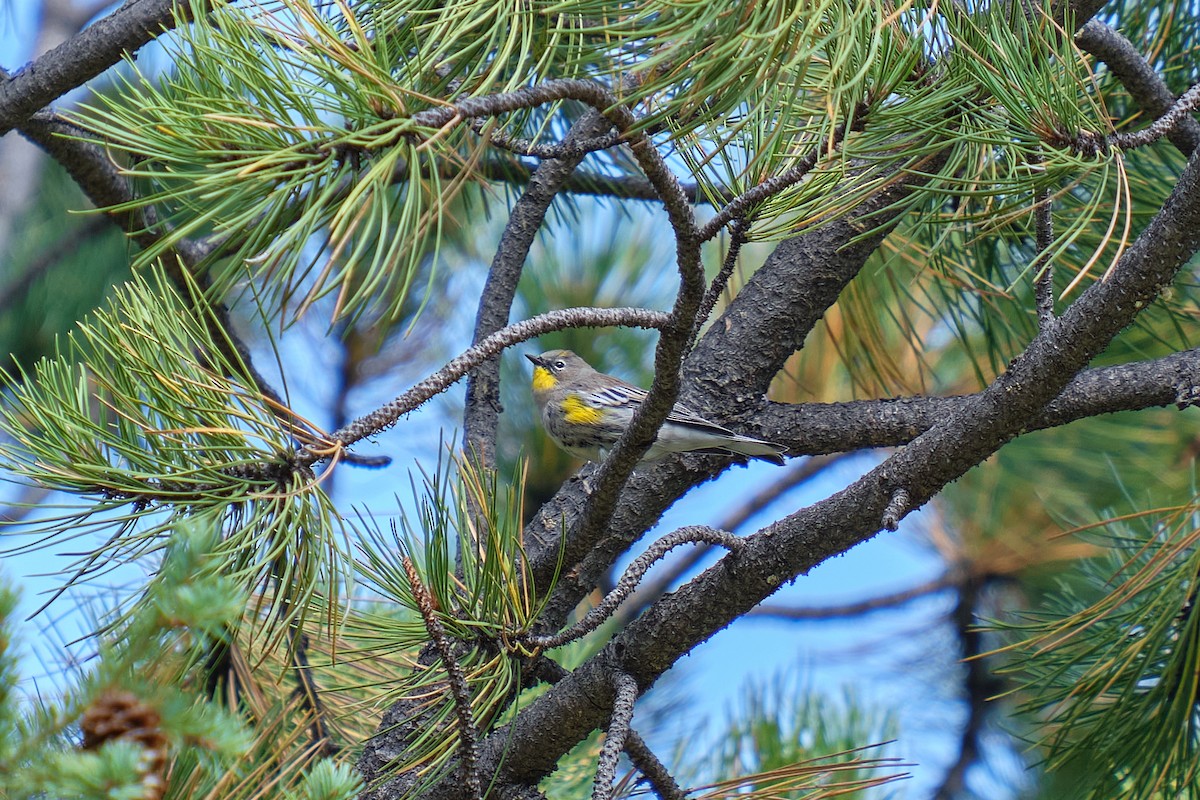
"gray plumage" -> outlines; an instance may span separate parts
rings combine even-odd
[[[534,365],[533,394],[543,426],[557,445],[572,455],[586,460],[599,461],[616,442],[647,395],[645,390],[614,377],[598,372],[579,356],[569,350],[550,350],[538,356],[527,356]],[[655,460],[676,452],[694,452],[745,456],[783,465],[784,446],[760,439],[741,435],[702,417],[682,404],[675,404],[643,460]]]

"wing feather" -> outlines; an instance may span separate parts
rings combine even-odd
[[[632,412],[636,406],[645,400],[649,392],[639,387],[622,383],[590,391],[582,398],[587,404],[597,408],[625,408]],[[735,436],[729,429],[705,419],[689,408],[677,403],[667,417],[667,421],[689,426],[716,434]]]

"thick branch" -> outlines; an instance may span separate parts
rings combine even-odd
[[[192,18],[194,13],[190,3],[177,0],[131,0],[112,13],[18,71],[0,85],[0,135],[16,127],[44,106],[99,74],[159,35]],[[180,12],[182,19],[175,17],[176,9]]]
[[[823,404],[768,404],[759,417],[766,436],[787,445],[796,452],[818,454],[873,447],[895,447],[907,444],[945,419],[963,413],[980,395],[945,397],[919,397]],[[1074,377],[1054,400],[1024,423],[1023,431],[1040,430],[1103,414],[1190,403],[1190,395],[1200,383],[1200,349],[1192,349],[1154,360],[1085,370]]]
[[[994,383],[959,412],[918,438],[849,487],[750,536],[744,549],[725,558],[679,591],[655,603],[599,653],[533,703],[512,724],[488,737],[481,749],[481,766],[499,770],[502,782],[530,785],[553,769],[564,750],[603,722],[605,709],[588,700],[592,695],[609,696],[605,688],[614,670],[626,671],[645,688],[681,657],[801,573],[875,535],[894,488],[904,486],[916,508],[1025,429],[1027,421],[1064,390],[1068,381],[1146,306],[1200,247],[1200,158],[1193,158],[1158,215],[1124,254],[1106,281],[1093,283],[1066,312],[1046,328]],[[429,797],[456,797],[456,788],[442,783]]]
[[[1076,33],[1076,42],[1083,49],[1104,62],[1129,93],[1145,114],[1152,118],[1160,118],[1170,110],[1177,100],[1161,77],[1138,51],[1130,41],[1117,31],[1097,20],[1091,20]],[[1200,122],[1186,117],[1177,121],[1166,136],[1186,157],[1200,147]]]

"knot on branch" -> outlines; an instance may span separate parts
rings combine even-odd
[[[1200,384],[1193,380],[1181,380],[1175,387],[1176,392],[1175,403],[1178,408],[1182,410],[1193,406],[1200,405]]]
[[[903,488],[898,488],[893,490],[890,501],[884,510],[881,519],[882,526],[887,530],[893,532],[898,529],[899,521],[910,511],[910,496],[907,490]]]
[[[1095,159],[1107,154],[1110,148],[1110,143],[1108,137],[1097,132],[1089,131],[1078,131],[1067,143],[1070,149],[1083,157]]]

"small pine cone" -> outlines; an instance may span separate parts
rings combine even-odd
[[[126,690],[108,689],[99,695],[85,711],[80,721],[83,737],[83,750],[97,749],[107,741],[118,739],[136,742],[144,748],[142,767],[143,800],[160,800],[166,789],[164,778],[167,760],[167,740],[160,726],[161,720],[157,711],[134,694]]]

